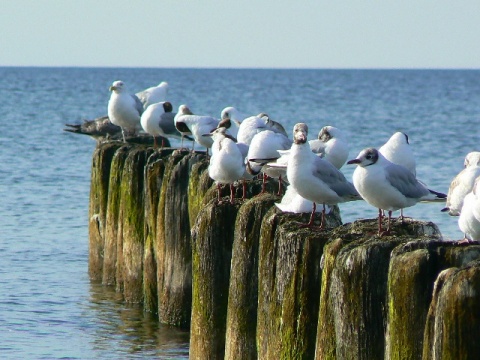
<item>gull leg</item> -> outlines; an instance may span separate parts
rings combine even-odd
[[[326,208],[325,203],[323,203],[322,216],[321,222],[320,229],[324,229],[325,224],[326,220]]]
[[[217,185],[217,198],[218,202],[220,202],[221,196],[221,185],[219,182]]]
[[[242,184],[243,190],[242,200],[245,200],[246,196],[246,181],[244,177]]]
[[[231,204],[234,204],[235,189],[233,183],[231,183],[230,186],[230,200]]]
[[[265,193],[266,189],[266,182],[267,176],[264,172],[262,178],[262,187],[261,194]]]
[[[123,142],[126,143],[125,134],[123,127],[121,129],[122,132]]]
[[[379,210],[378,213],[378,235],[381,236],[382,232],[382,221],[383,213],[382,209],[377,209]]]
[[[282,192],[282,178],[280,174],[278,181],[279,181],[279,185],[278,189],[277,196],[280,196]]]
[[[154,148],[157,149],[158,147],[157,140],[156,136],[153,136],[154,142]]]

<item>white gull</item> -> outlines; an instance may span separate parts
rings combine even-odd
[[[192,113],[188,106],[184,104],[179,106],[179,110],[174,119],[175,126],[182,136],[182,147],[183,145],[183,137],[187,135],[193,135],[194,141],[203,146],[207,149],[207,156],[208,154],[208,149],[212,147],[213,141],[212,137],[204,136],[204,135],[209,133],[218,126],[219,119],[209,116],[196,115]],[[194,150],[194,142],[191,149]]]
[[[172,112],[173,108],[170,102],[164,101],[152,104],[142,113],[140,121],[143,130],[154,137],[154,146],[157,147],[156,137],[159,136],[170,138],[180,138],[181,136],[177,130],[174,123],[174,118],[176,114]],[[164,142],[162,137],[162,149],[164,146]]]
[[[347,141],[341,130],[333,126],[324,126],[320,131],[317,139],[311,140],[309,142],[311,150],[319,156],[329,161],[339,170],[344,165],[348,158],[349,150],[349,146]]]
[[[125,132],[133,133],[134,134],[141,128],[140,121],[140,117],[144,109],[142,104],[136,95],[129,94],[126,86],[123,81],[114,81],[110,87],[111,95],[108,104],[108,117],[113,124],[121,127],[122,131],[123,140],[125,143]]]
[[[168,86],[168,82],[162,81],[159,85],[150,87],[146,89],[135,94],[143,104],[144,109],[147,109],[149,105],[160,102],[167,101]]]
[[[293,133],[293,144],[290,151],[290,155],[287,168],[287,176],[291,185],[298,194],[304,198],[313,202],[313,206],[312,215],[307,226],[311,226],[313,222],[313,218],[316,208],[316,203],[323,204],[322,221],[320,228],[323,228],[325,221],[325,205],[335,205],[344,202],[356,200],[360,200],[360,196],[354,187],[336,167],[329,162],[315,155],[311,150],[307,141],[308,133],[308,126],[303,123],[298,123],[294,126]]]
[[[206,137],[211,136],[213,140],[212,151],[208,169],[209,176],[214,180],[217,185],[218,193],[218,201],[220,201],[221,184],[230,184],[230,202],[234,203],[234,182],[243,178],[245,170],[244,158],[233,137],[226,133],[226,128],[220,127],[212,132],[211,134],[205,134]]]
[[[353,174],[353,183],[358,192],[365,201],[371,205],[379,209],[379,235],[389,233],[392,211],[401,209],[412,206],[421,201],[445,201],[446,195],[428,189],[425,185],[418,181],[411,171],[404,167],[393,163],[388,160],[375,148],[368,148],[361,151],[356,158],[347,162],[347,164],[354,164],[358,165]],[[382,230],[382,210],[388,211],[388,227],[385,233]]]
[[[459,216],[463,205],[464,198],[473,188],[476,179],[480,174],[480,152],[469,152],[465,158],[464,163],[464,169],[458,173],[452,181],[450,185],[447,197],[446,207],[440,210],[444,212],[448,211],[449,215],[454,216]]]
[[[467,242],[472,241],[480,241],[480,177],[477,177],[473,189],[465,196],[458,223],[460,229],[464,234],[465,239]]]

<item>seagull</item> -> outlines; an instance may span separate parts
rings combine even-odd
[[[141,128],[140,121],[140,117],[144,109],[142,103],[136,95],[132,95],[128,93],[126,86],[123,81],[114,81],[110,87],[111,95],[108,104],[108,117],[113,124],[121,127],[123,140],[125,143],[125,131],[136,133]]]
[[[207,149],[207,156],[208,154],[208,149],[212,147],[213,143],[212,137],[204,135],[209,133],[218,126],[219,120],[213,117],[209,116],[194,115],[186,104],[184,104],[179,106],[179,110],[174,119],[175,126],[182,136],[182,148],[183,146],[183,137],[187,135],[192,135],[194,139],[192,150],[193,152],[195,141]]]
[[[218,127],[226,127],[231,135],[236,138],[238,133],[239,128],[241,123],[246,117],[234,107],[230,106],[225,108],[221,112],[221,119]]]
[[[414,155],[412,150],[409,144],[409,140],[408,135],[402,132],[395,132],[389,139],[385,144],[378,149],[378,150],[386,159],[395,164],[403,166],[412,172],[415,177],[416,175],[416,163]]]
[[[140,119],[141,125],[144,131],[154,137],[154,147],[157,147],[156,136],[162,136],[162,149],[164,146],[164,137],[170,138],[172,137],[177,138],[181,137],[174,124],[174,118],[177,113],[172,113],[173,108],[171,103],[165,101],[152,104],[145,110]]]
[[[428,189],[425,185],[418,181],[411,171],[404,167],[393,163],[388,160],[375,148],[366,148],[360,152],[356,158],[347,162],[347,164],[354,164],[358,165],[353,174],[353,182],[356,189],[363,199],[371,205],[379,209],[379,226],[378,235],[389,234],[392,211],[401,209],[412,206],[421,201],[444,201],[447,195]],[[382,210],[388,211],[388,228],[385,233],[382,230]]]
[[[98,141],[102,141],[104,139],[117,138],[121,133],[121,129],[119,126],[112,124],[107,115],[91,120],[86,120],[81,124],[65,124],[66,127],[64,131],[80,134],[88,135]]]
[[[476,241],[480,240],[480,177],[477,177],[474,185],[472,191],[467,194],[464,199],[463,205],[459,217],[458,224],[460,229],[464,234],[464,240],[461,240],[467,242],[472,241]]]
[[[459,216],[463,204],[464,198],[473,188],[476,179],[480,174],[480,152],[471,152],[465,157],[464,164],[464,169],[454,177],[450,185],[447,197],[446,207],[441,210],[443,212],[448,212],[452,216]]]
[[[217,185],[218,193],[218,201],[220,201],[221,184],[230,184],[230,202],[234,204],[234,182],[243,178],[245,170],[244,158],[234,138],[226,132],[227,128],[221,127],[212,132],[204,135],[206,138],[210,136],[213,140],[212,149],[212,155],[209,162],[208,173],[210,177],[214,180]]]
[[[238,142],[245,144],[249,146],[254,136],[258,133],[265,130],[270,130],[277,133],[281,133],[288,137],[287,133],[281,124],[277,122],[272,120],[268,115],[264,113],[257,114],[259,115],[249,117],[243,120],[240,126],[238,131],[237,138]]]
[[[162,81],[159,85],[148,88],[135,94],[139,99],[142,103],[145,110],[147,109],[149,105],[160,102],[166,101],[167,94],[168,90],[168,82]]]
[[[341,130],[333,126],[324,126],[320,131],[318,135],[318,139],[310,140],[309,142],[311,150],[319,156],[329,161],[339,170],[344,165],[348,158],[349,150],[349,146]]]
[[[294,126],[293,133],[293,144],[290,151],[290,155],[287,168],[287,176],[290,183],[294,190],[302,197],[313,202],[313,208],[309,223],[304,226],[311,226],[313,222],[314,214],[316,210],[316,203],[323,204],[322,219],[320,228],[323,229],[325,222],[325,205],[335,205],[339,203],[361,199],[357,191],[354,187],[336,167],[329,162],[317,156],[312,152],[308,143],[307,144],[308,126],[304,123],[298,123]]]
[[[285,170],[277,168],[263,166],[270,160],[257,160],[260,159],[266,159],[277,158],[279,155],[278,150],[285,150],[290,149],[292,142],[287,136],[281,133],[277,133],[271,130],[265,130],[256,134],[253,138],[250,144],[247,156],[247,169],[250,174],[255,175],[260,172],[264,173],[262,188],[262,193],[265,192],[265,175],[279,179],[279,185],[278,196],[281,192],[281,187],[282,175],[285,176]]]

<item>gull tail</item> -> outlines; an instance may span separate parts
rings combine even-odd
[[[430,194],[421,199],[421,202],[442,202],[446,201],[447,197],[447,194],[442,193],[434,191],[435,190],[428,189],[429,193]]]

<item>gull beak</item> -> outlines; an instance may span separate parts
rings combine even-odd
[[[346,163],[349,164],[360,164],[361,162],[361,160],[359,159],[354,159],[350,160]]]
[[[110,86],[109,89],[109,91],[112,91],[117,89],[118,88],[114,86]]]
[[[201,135],[204,137],[211,137],[214,135],[210,133],[206,133],[206,134]]]

